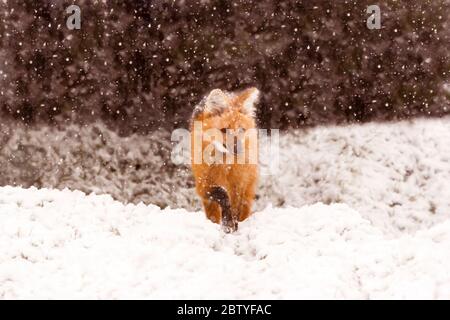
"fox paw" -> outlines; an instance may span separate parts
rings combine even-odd
[[[222,230],[226,233],[231,233],[237,231],[238,227],[238,223],[235,221],[222,221]]]

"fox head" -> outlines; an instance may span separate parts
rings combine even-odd
[[[215,163],[222,163],[223,158],[226,154],[228,160],[230,160],[229,156],[234,156],[239,158],[238,163],[255,163],[257,158],[257,141],[256,126],[254,117],[255,111],[255,105],[258,99],[259,91],[255,88],[251,88],[238,93],[231,93],[216,89],[212,90],[207,97],[195,108],[191,130],[193,137],[192,142],[193,150],[195,150],[196,142],[202,141],[202,149],[204,153],[214,158]],[[205,162],[212,163],[210,160]]]
[[[259,90],[255,88],[250,88],[238,93],[231,93],[217,89],[212,90],[202,102],[194,111],[193,121],[203,121],[203,130],[207,130],[211,128],[219,129],[223,132],[228,129],[235,130],[245,130],[255,128],[255,105],[259,97]]]

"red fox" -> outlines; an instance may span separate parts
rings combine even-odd
[[[221,223],[225,232],[229,233],[237,230],[238,221],[242,221],[251,215],[258,175],[257,143],[256,126],[254,116],[256,103],[260,92],[255,88],[251,88],[238,93],[232,93],[216,89],[212,90],[195,109],[192,117],[191,130],[191,162],[197,193],[201,197],[207,218],[216,223]],[[222,143],[226,139],[226,144]]]

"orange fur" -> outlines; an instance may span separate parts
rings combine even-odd
[[[237,227],[237,221],[242,221],[251,215],[251,210],[254,199],[258,175],[258,167],[257,163],[248,163],[248,157],[251,152],[256,152],[257,144],[251,142],[249,136],[245,136],[242,141],[245,150],[246,160],[244,164],[238,164],[236,158],[233,164],[226,164],[224,159],[224,164],[209,164],[204,161],[199,164],[194,164],[194,146],[195,140],[193,127],[191,125],[192,157],[192,169],[196,185],[196,190],[202,200],[206,215],[210,220],[216,223],[220,223],[222,218],[222,214],[220,205],[209,198],[208,193],[211,189],[211,187],[218,186],[225,189],[229,197],[233,219]],[[219,114],[205,110],[195,115],[193,120],[202,122],[201,129],[202,133],[211,128],[220,129],[235,129],[242,128],[246,130],[251,129],[255,129],[256,125],[252,115],[244,112],[244,104],[255,89],[255,87],[234,95],[228,95],[226,98],[226,106]],[[203,138],[201,142],[202,155],[207,145],[211,144],[211,141],[207,141]]]

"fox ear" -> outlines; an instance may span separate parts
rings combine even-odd
[[[224,110],[229,106],[229,100],[227,95],[222,90],[218,89],[213,89],[210,93],[206,99],[205,107],[205,111],[212,113],[220,113]]]
[[[253,117],[255,114],[255,105],[258,101],[260,92],[257,88],[251,88],[246,90],[241,94],[240,99],[242,102],[242,106],[241,111],[246,114]]]

